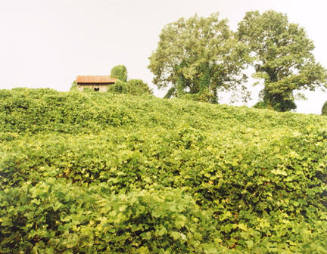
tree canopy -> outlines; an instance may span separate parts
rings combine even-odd
[[[153,83],[159,88],[170,87],[165,97],[181,96],[187,94],[201,94],[201,98],[206,98],[211,102],[217,102],[217,88],[228,90],[238,88],[245,77],[240,75],[242,69],[246,63],[245,48],[235,40],[233,34],[229,28],[225,19],[220,20],[217,13],[207,17],[200,17],[196,15],[188,19],[182,18],[175,22],[166,25],[161,32],[158,46],[156,50],[150,57],[149,69],[154,75]]]
[[[128,81],[127,80],[127,68],[123,65],[116,65],[118,66],[114,66],[111,70],[111,77],[116,78],[124,82]]]
[[[289,22],[286,15],[273,11],[267,11],[261,14],[257,11],[247,12],[245,16],[238,26],[238,39],[247,45],[249,52],[252,57],[252,62],[255,69],[255,73],[254,77],[264,79],[264,88],[262,92],[262,100],[261,104],[279,111],[288,111],[296,108],[294,101],[294,91],[308,89],[312,91],[319,87],[326,84],[326,71],[320,64],[316,62],[312,52],[314,48],[313,42],[308,38],[304,29],[298,25]]]

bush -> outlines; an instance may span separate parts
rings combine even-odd
[[[109,92],[114,93],[118,93],[136,95],[148,95],[152,94],[152,92],[148,85],[141,80],[136,79],[132,79],[127,82],[123,82],[118,80],[114,85],[109,86],[108,91]]]

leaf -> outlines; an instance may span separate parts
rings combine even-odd
[[[279,169],[275,169],[271,171],[273,174],[278,175],[287,176],[288,174],[284,171]]]
[[[180,233],[179,233],[175,231],[171,232],[170,235],[174,238],[172,239],[177,240],[181,238],[181,237]]]

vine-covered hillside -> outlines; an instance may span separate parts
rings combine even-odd
[[[306,115],[210,104],[183,100],[168,100],[147,96],[142,97],[104,93],[62,93],[47,89],[15,89],[11,90],[0,90],[0,253],[7,253],[236,253],[327,253],[327,118],[323,116]]]

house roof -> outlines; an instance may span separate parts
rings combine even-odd
[[[110,84],[115,83],[117,79],[112,77],[103,75],[91,76],[90,75],[86,76],[81,76],[81,75],[76,77],[76,83],[85,83],[89,84],[91,83],[96,84],[94,83]]]

